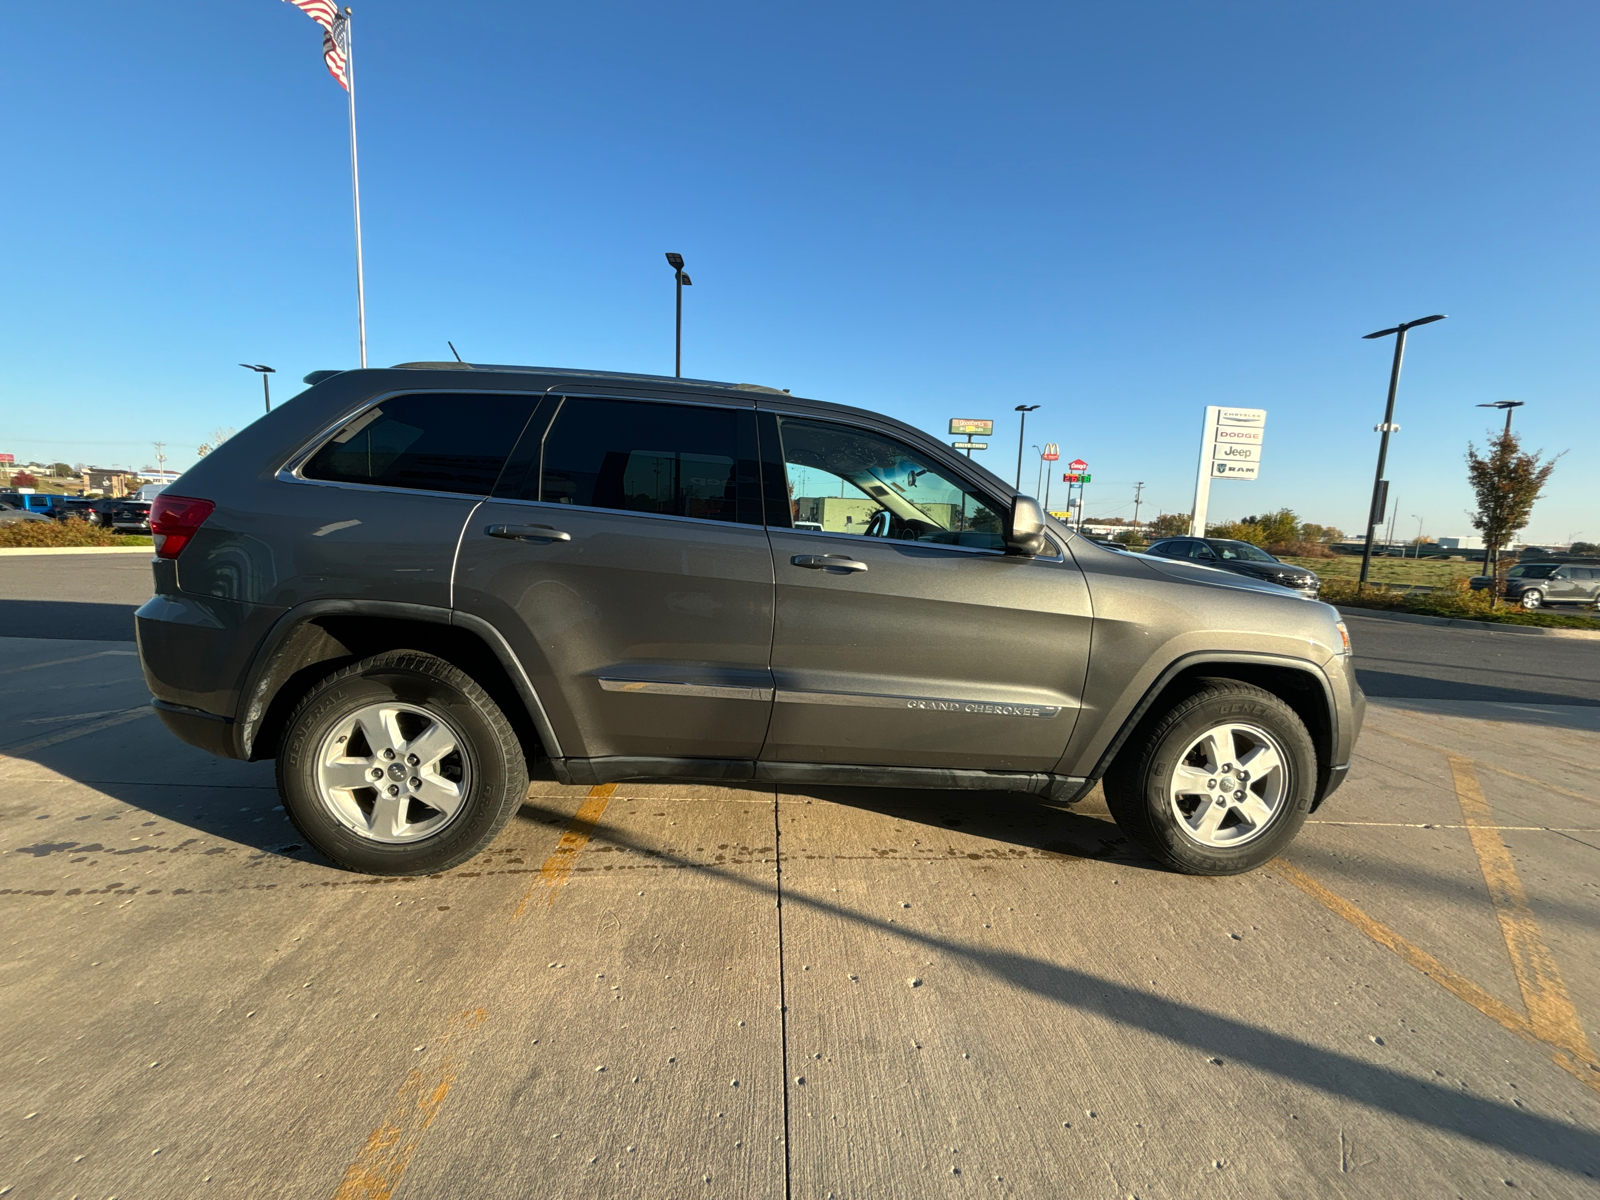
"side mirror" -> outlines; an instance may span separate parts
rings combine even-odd
[[[1005,539],[1008,553],[1030,557],[1037,556],[1045,546],[1044,515],[1037,501],[1030,496],[1018,495],[1014,498],[1009,527]]]

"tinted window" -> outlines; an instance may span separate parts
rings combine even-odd
[[[1232,540],[1220,540],[1209,543],[1223,560],[1240,560],[1265,563],[1277,563],[1277,559],[1249,543]]]
[[[353,419],[311,458],[300,472],[305,478],[478,495],[488,495],[533,408],[534,397],[468,393],[452,394],[413,394],[387,399]]]
[[[791,501],[791,517],[798,528],[1004,551],[1002,517],[984,500],[943,469],[931,466],[924,456],[900,442],[854,427],[780,416],[779,423]]]
[[[566,398],[543,440],[542,468],[531,471],[513,494],[515,498],[644,513],[759,524],[761,516],[753,411],[641,401]]]

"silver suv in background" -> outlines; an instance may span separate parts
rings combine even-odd
[[[1600,605],[1600,560],[1580,559],[1561,562],[1522,563],[1508,569],[1505,589],[1505,598],[1527,609],[1537,609],[1551,603],[1574,603],[1582,605]],[[1471,590],[1483,590],[1492,586],[1493,580],[1487,576],[1475,576],[1470,581]]]
[[[1345,776],[1365,706],[1338,613],[1275,585],[1182,562],[1105,550],[1044,516],[1035,502],[925,433],[881,415],[750,385],[544,368],[419,363],[389,369],[312,374],[312,387],[225,442],[153,501],[155,595],[136,615],[141,658],[158,713],[175,735],[224,757],[275,760],[284,808],[307,840],[348,869],[389,875],[440,872],[477,854],[519,807],[536,760],[568,784],[664,780],[950,788],[1032,793],[1070,804],[1100,782],[1118,823],[1166,865],[1197,874],[1241,873],[1275,856]]]

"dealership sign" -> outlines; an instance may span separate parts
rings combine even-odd
[[[1263,448],[1266,411],[1261,409],[1208,406],[1205,411],[1190,531],[1191,536],[1204,536],[1211,481],[1217,479],[1250,481],[1258,478]]]

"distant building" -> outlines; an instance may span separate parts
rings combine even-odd
[[[109,497],[122,497],[130,490],[137,475],[124,468],[108,468],[86,467],[82,477],[85,491],[100,492]]]

